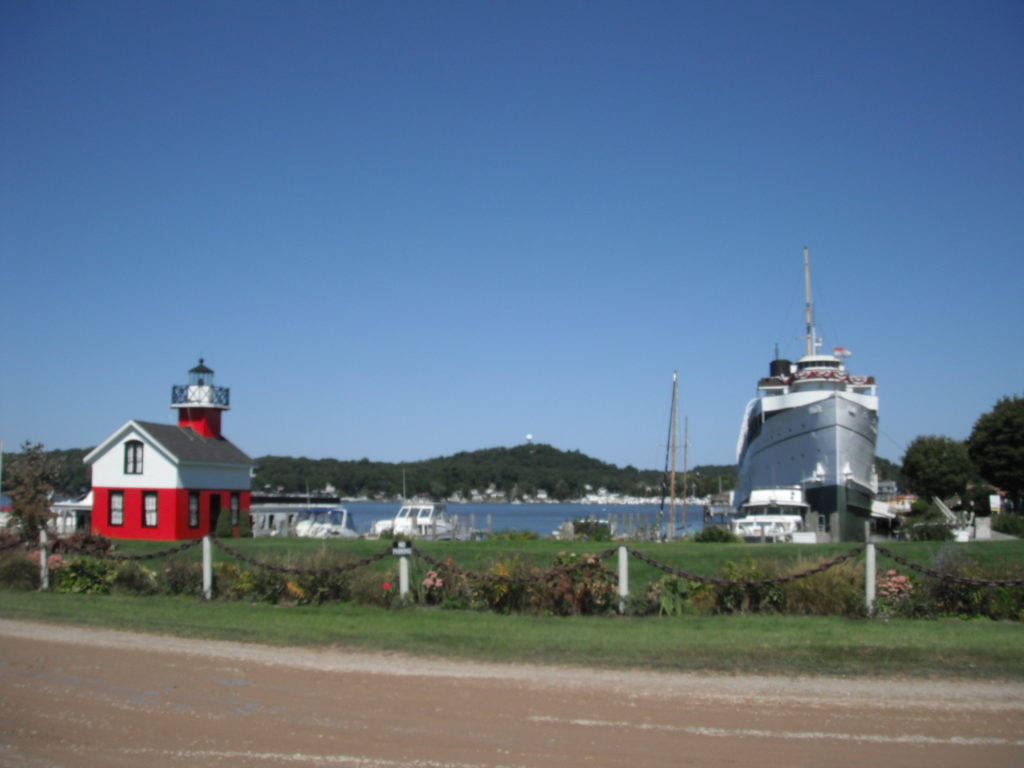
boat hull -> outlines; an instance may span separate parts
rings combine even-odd
[[[808,529],[828,530],[834,540],[863,540],[875,493],[874,459],[878,425],[876,397],[834,391],[817,397],[774,402],[774,398],[761,398],[750,411],[752,428],[748,428],[750,436],[741,450],[737,491],[734,502],[737,508],[749,499],[752,488],[795,486],[803,488],[813,518],[807,522]]]

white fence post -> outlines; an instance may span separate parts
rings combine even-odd
[[[40,586],[41,590],[49,590],[48,540],[48,535],[44,525],[40,530]]]
[[[865,567],[865,595],[867,608],[869,615],[873,613],[876,596],[876,553],[874,544],[868,543],[866,548]]]
[[[213,580],[212,567],[212,554],[211,537],[207,535],[203,537],[202,547],[203,555],[203,595],[204,599],[208,600],[212,599]]]
[[[407,597],[409,590],[409,567],[408,562],[409,558],[407,556],[399,557],[399,578],[400,596],[403,600]]]
[[[628,549],[624,546],[618,547],[618,579],[619,601],[619,611],[620,615],[624,615],[626,611],[626,605],[629,592],[628,575]]]

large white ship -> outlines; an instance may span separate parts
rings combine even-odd
[[[804,253],[806,295],[807,353],[795,363],[780,359],[772,361],[768,377],[760,379],[757,396],[747,405],[737,445],[738,483],[733,505],[738,509],[749,500],[754,489],[800,486],[811,509],[804,529],[830,532],[833,541],[863,540],[878,485],[874,467],[878,422],[878,398],[874,377],[850,376],[843,362],[849,353],[838,347],[830,354],[822,354],[813,322],[807,249]]]

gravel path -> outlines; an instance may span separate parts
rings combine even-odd
[[[1024,685],[1005,683],[722,676],[482,663],[330,649],[295,649],[0,620],[0,764],[9,766],[248,765],[267,763],[358,766],[567,766],[762,765],[766,760],[792,766],[838,765],[1024,765]]]

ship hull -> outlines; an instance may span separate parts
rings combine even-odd
[[[834,541],[864,540],[865,522],[869,521],[876,483],[874,473],[875,446],[878,426],[876,397],[842,392],[831,392],[809,397],[762,398],[750,409],[749,436],[741,451],[738,484],[735,500],[737,508],[749,498],[751,489],[800,485],[811,508],[810,528],[829,531]]]

